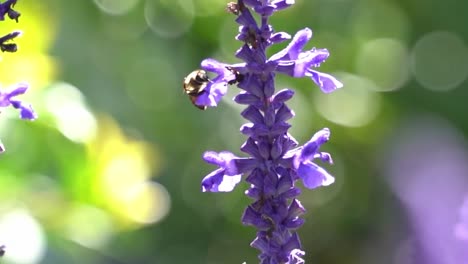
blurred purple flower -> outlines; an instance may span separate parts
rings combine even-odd
[[[293,117],[295,113],[284,103],[293,97],[294,92],[287,89],[275,91],[275,73],[281,73],[296,77],[309,77],[319,86],[322,91],[328,93],[342,87],[341,83],[332,76],[314,70],[329,57],[328,50],[314,48],[303,52],[303,48],[313,34],[308,28],[299,31],[292,39],[287,47],[267,59],[266,50],[269,46],[291,39],[290,35],[283,32],[275,33],[268,20],[273,13],[288,7],[295,3],[291,0],[262,1],[258,0],[240,0],[236,3],[229,3],[227,10],[238,16],[236,22],[241,25],[236,39],[245,43],[235,54],[244,63],[232,64],[221,63],[213,59],[206,59],[200,64],[204,70],[217,75],[204,87],[206,92],[198,96],[195,105],[215,107],[226,93],[228,85],[236,83],[242,91],[233,99],[238,103],[246,106],[241,115],[250,122],[241,127],[241,133],[249,137],[240,149],[250,157],[242,158],[225,151],[218,153],[209,151],[204,154],[204,161],[219,167],[202,179],[202,192],[231,192],[241,180],[242,175],[247,175],[246,180],[251,185],[245,194],[255,201],[246,208],[242,217],[243,224],[257,227],[257,236],[250,245],[260,250],[260,264],[275,264],[284,263],[293,264],[304,263],[300,240],[296,231],[304,222],[300,216],[306,211],[297,198],[301,191],[295,185],[296,180],[302,180],[305,187],[311,189],[332,184],[335,180],[331,175],[313,161],[317,159],[327,163],[333,163],[330,154],[319,151],[320,146],[329,140],[330,130],[325,128],[316,133],[304,146],[297,147],[298,143],[288,132],[290,125],[286,122]],[[254,11],[261,17],[259,26],[250,10]]]
[[[37,114],[34,111],[31,105],[23,102],[19,100],[15,99],[16,96],[24,94],[28,88],[28,84],[24,83],[20,83],[10,88],[5,91],[0,91],[0,107],[6,107],[11,106],[15,108],[20,110],[20,118],[22,119],[33,120],[37,118]]]
[[[292,150],[285,154],[285,158],[292,154],[293,156],[293,166],[296,170],[299,177],[303,180],[304,186],[310,189],[322,186],[328,186],[334,182],[334,178],[323,169],[311,161],[317,158],[325,162],[332,164],[333,162],[329,153],[323,152],[318,152],[319,147],[329,140],[330,132],[328,128],[324,128],[315,134],[303,147]]]
[[[17,22],[20,15],[20,13],[12,9],[17,2],[17,0],[8,0],[0,4],[0,21],[6,20],[5,19],[5,15],[8,15],[9,18],[14,20]]]
[[[460,211],[462,200],[467,191],[468,181],[468,165],[466,161],[468,157],[466,141],[461,133],[454,128],[449,122],[438,118],[423,116],[409,117],[400,129],[395,128],[390,139],[384,140],[389,144],[382,147],[382,163],[380,167],[387,178],[395,194],[399,198],[408,218],[409,226],[413,243],[414,255],[411,263],[420,264],[463,264],[468,263],[468,256],[467,243],[462,238],[468,214],[464,206]]]
[[[16,4],[17,0],[8,0],[0,4],[0,21],[4,21],[5,19],[5,15],[8,15],[9,18],[14,20],[17,22],[20,15],[20,13],[12,9],[15,4]],[[15,38],[21,34],[21,32],[17,31],[15,31],[11,33],[4,36],[0,38],[0,50],[3,52],[16,52],[17,50],[17,45],[13,43],[5,43]]]
[[[460,217],[459,222],[456,226],[455,230],[455,234],[458,239],[467,243],[467,252],[468,250],[468,195],[464,200],[464,201],[460,209],[459,215]],[[467,261],[468,263],[468,258]]]

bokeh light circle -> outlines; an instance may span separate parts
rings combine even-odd
[[[358,55],[356,63],[356,71],[359,75],[367,78],[371,80],[376,84],[376,88],[380,91],[392,91],[401,88],[408,80],[410,75],[409,64],[409,51],[402,42],[395,39],[389,39],[383,38],[370,41],[363,45]]]
[[[113,15],[121,15],[126,13],[132,9],[140,0],[94,0],[94,2],[100,10],[108,14]]]
[[[196,4],[195,8],[196,12],[196,16],[212,16],[224,11],[225,7],[226,7],[227,1],[223,0],[196,0]]]
[[[46,108],[52,115],[59,131],[70,140],[77,142],[86,142],[95,136],[97,128],[97,122],[90,109],[86,105],[84,97],[79,89],[68,83],[56,83],[49,88],[45,96],[45,102]]]
[[[104,211],[90,205],[80,204],[73,207],[65,216],[65,235],[71,240],[86,247],[98,249],[102,247],[107,243],[113,232],[113,228],[112,221],[109,215]],[[91,221],[94,224],[90,224]]]
[[[380,37],[402,39],[408,39],[410,31],[410,23],[407,15],[399,5],[388,1],[360,1],[358,5],[357,3],[350,12],[351,16],[352,35],[360,39],[372,39]]]
[[[143,224],[152,224],[161,221],[169,212],[171,205],[171,197],[165,187],[158,183],[150,181],[133,186],[125,196],[126,201],[128,201],[128,205],[133,208],[134,213],[130,216],[135,222]]]
[[[105,14],[101,14],[99,17],[98,26],[103,35],[110,37],[112,40],[125,41],[135,41],[141,37],[147,30],[148,26],[144,17],[142,14],[143,12],[143,6],[139,5],[138,7],[134,8],[130,11],[123,15],[117,16],[109,16]]]
[[[169,211],[171,202],[169,194],[165,187],[155,182],[146,181],[132,186],[131,185],[128,191],[123,194],[124,206],[126,211],[131,219],[137,223],[144,224],[151,224],[159,221],[167,215]]]
[[[343,73],[339,74],[334,74],[344,85],[345,87],[326,95],[317,88],[314,96],[316,109],[324,118],[337,124],[352,127],[358,127],[366,125],[376,117],[380,109],[380,97],[378,93],[374,92],[376,89],[374,83],[367,79],[347,73]]]
[[[147,0],[144,9],[144,14],[146,22],[153,32],[159,36],[165,38],[175,38],[180,36],[187,32],[190,28],[192,26],[195,14],[193,0]]]
[[[453,33],[440,31],[427,34],[417,41],[412,52],[411,67],[416,80],[425,88],[435,91],[447,91],[455,88],[461,84],[468,76],[468,48],[460,37]]]
[[[36,219],[33,218],[29,212],[24,209],[15,209],[2,215],[0,219],[0,243],[6,246],[6,250],[7,254],[5,254],[4,258],[7,263],[24,264],[33,264],[40,263],[45,253],[46,245],[45,235],[43,229]]]

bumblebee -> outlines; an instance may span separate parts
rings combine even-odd
[[[206,106],[202,106],[196,105],[195,101],[201,94],[205,92],[205,89],[207,85],[210,81],[205,71],[203,70],[196,70],[187,75],[184,79],[183,86],[183,90],[189,97],[189,98],[193,105],[202,110],[206,110]]]

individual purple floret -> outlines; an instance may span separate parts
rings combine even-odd
[[[0,107],[6,107],[11,106],[16,109],[20,109],[20,118],[22,119],[33,120],[37,118],[37,116],[33,109],[31,105],[23,102],[15,98],[16,96],[24,94],[27,90],[29,86],[25,83],[20,83],[14,86],[13,86],[5,91],[0,91]]]
[[[229,3],[227,10],[237,16],[236,22],[240,24],[239,33],[236,38],[244,43],[235,55],[244,62],[237,64],[225,64],[212,59],[206,59],[200,64],[203,69],[216,75],[206,86],[195,102],[199,106],[215,107],[226,93],[228,84],[237,84],[241,91],[234,99],[237,103],[247,106],[240,114],[250,122],[243,125],[240,130],[248,138],[241,148],[249,157],[237,157],[233,153],[225,151],[218,153],[210,151],[206,152],[203,157],[206,162],[218,166],[218,169],[207,175],[202,181],[202,192],[230,192],[241,180],[242,175],[248,175],[245,179],[251,185],[245,194],[254,200],[245,210],[242,219],[243,224],[253,226],[259,231],[251,246],[260,250],[260,264],[273,264],[286,263],[291,264],[304,263],[300,240],[296,231],[305,221],[299,217],[306,211],[297,198],[301,191],[294,184],[300,179],[305,187],[311,189],[332,184],[335,180],[331,175],[313,161],[317,160],[332,164],[331,154],[319,151],[321,145],[329,140],[330,132],[327,128],[321,130],[302,146],[298,147],[298,143],[288,132],[290,125],[286,122],[294,116],[294,112],[284,103],[294,96],[293,90],[286,89],[275,91],[275,73],[281,73],[296,77],[309,77],[318,85],[323,92],[328,93],[342,87],[341,83],[332,76],[315,70],[330,56],[327,50],[313,48],[304,52],[303,48],[312,36],[312,31],[306,28],[296,33],[286,48],[268,58],[265,51],[269,46],[291,39],[290,35],[283,32],[275,33],[268,23],[269,17],[275,12],[291,6],[294,2],[290,0],[240,0],[236,3]],[[260,26],[256,21],[252,14],[251,9],[260,16]]]

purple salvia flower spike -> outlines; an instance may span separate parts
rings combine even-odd
[[[36,119],[37,115],[30,104],[29,104],[17,99],[16,97],[26,93],[29,87],[28,83],[19,83],[15,85],[4,90],[0,90],[0,108],[3,108],[11,106],[12,107],[19,110],[21,119],[32,120]],[[12,9],[17,2],[17,0],[7,0],[0,4],[0,21],[5,21],[5,14],[11,19],[17,22],[20,15],[20,13]],[[0,50],[3,52],[17,52],[17,46],[15,43],[11,43],[12,40],[21,35],[21,31],[14,31],[0,38]],[[5,151],[4,145],[0,142],[0,153]]]
[[[4,21],[5,19],[5,15],[6,15],[11,19],[16,21],[17,22],[20,15],[20,13],[12,9],[15,4],[16,4],[17,0],[8,0],[0,4],[0,21]],[[6,43],[11,40],[12,40],[22,34],[21,33],[20,31],[15,31],[13,32],[8,34],[2,37],[0,37],[0,50],[3,52],[16,52],[17,50],[17,45],[13,43]]]
[[[268,22],[269,16],[294,4],[294,0],[238,0],[238,3],[228,3],[228,10],[237,16],[236,21],[240,26],[236,39],[244,43],[235,54],[244,63],[232,64],[221,63],[213,59],[205,59],[201,65],[202,69],[215,75],[206,85],[203,92],[197,96],[196,105],[215,107],[226,93],[229,85],[237,84],[241,91],[233,100],[246,107],[240,115],[250,122],[245,124],[239,130],[248,137],[240,149],[250,157],[243,158],[226,151],[218,152],[207,151],[203,157],[205,161],[219,167],[202,179],[202,191],[207,192],[231,192],[241,180],[242,175],[246,176],[245,181],[251,185],[244,193],[254,200],[244,211],[241,219],[243,224],[257,228],[257,236],[250,245],[260,251],[259,258],[261,264],[299,264],[304,263],[300,240],[296,230],[303,225],[304,221],[301,217],[306,211],[297,198],[302,191],[296,187],[296,181],[301,180],[304,186],[311,189],[332,184],[335,180],[327,171],[315,163],[316,158],[322,162],[332,164],[331,154],[318,150],[330,137],[330,130],[326,128],[319,131],[307,142],[302,146],[297,147],[298,143],[288,132],[291,125],[286,122],[294,116],[294,111],[285,104],[295,93],[287,88],[275,93],[275,74],[282,73],[294,77],[309,77],[318,85],[323,92],[328,93],[342,87],[342,83],[332,76],[315,70],[329,57],[328,49],[303,49],[312,37],[312,31],[307,28],[300,30],[292,37],[284,32],[275,33],[272,26]],[[269,46],[291,39],[287,47],[268,58],[265,51]],[[255,11],[261,17],[259,24],[253,15]]]

